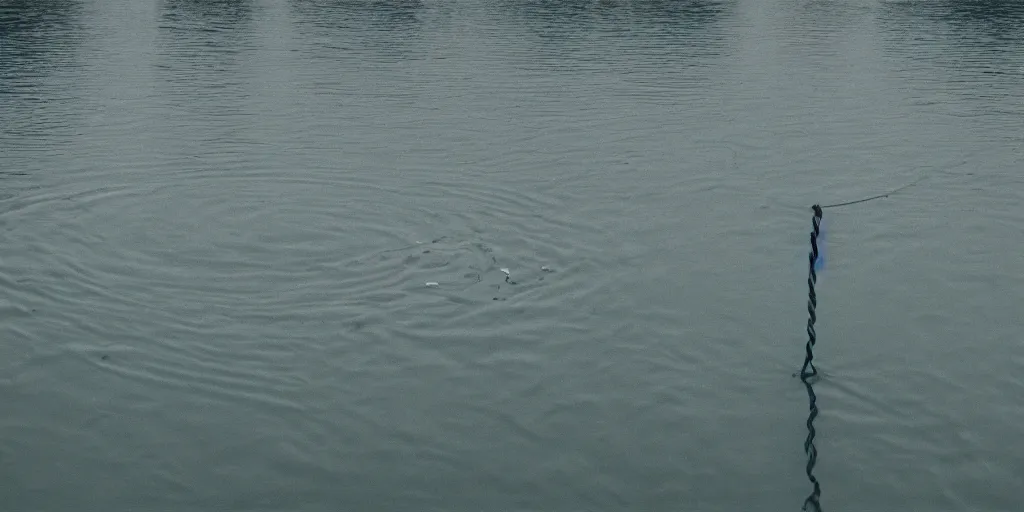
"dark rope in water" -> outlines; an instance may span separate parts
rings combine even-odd
[[[813,230],[810,234],[811,250],[809,254],[808,299],[808,309],[809,317],[806,331],[808,335],[808,340],[805,347],[805,359],[799,375],[807,391],[809,400],[809,415],[806,423],[808,430],[808,434],[804,444],[804,448],[808,458],[806,469],[807,477],[813,485],[813,490],[805,500],[802,510],[812,512],[821,512],[821,507],[819,499],[821,493],[820,485],[813,472],[817,459],[817,450],[814,444],[814,440],[816,432],[813,423],[818,414],[815,395],[812,385],[812,380],[819,374],[813,363],[813,350],[816,340],[816,334],[814,326],[816,319],[816,296],[815,289],[816,279],[815,264],[819,254],[817,241],[820,231],[820,224],[822,217],[822,207],[816,204],[812,208],[814,215],[812,219]]]
[[[810,237],[811,250],[809,254],[808,295],[808,303],[807,307],[809,316],[806,330],[808,338],[805,348],[805,359],[799,376],[807,391],[809,402],[809,413],[806,423],[808,431],[804,446],[807,457],[806,474],[813,487],[812,491],[805,500],[802,509],[807,512],[822,512],[820,501],[821,490],[819,482],[813,473],[817,460],[818,453],[814,442],[816,431],[813,423],[819,412],[816,402],[816,396],[812,384],[818,376],[818,372],[813,363],[813,351],[816,341],[815,323],[817,302],[815,288],[817,278],[815,268],[819,255],[818,239],[820,234],[820,225],[823,214],[822,209],[847,206],[884,198],[913,186],[924,180],[928,176],[923,176],[916,180],[886,193],[862,199],[821,206],[817,204],[813,205],[812,230]]]

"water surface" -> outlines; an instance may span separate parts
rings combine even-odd
[[[917,182],[891,197],[825,212],[828,260],[818,282],[818,464],[825,510],[1017,510],[1024,454],[1015,440],[1024,419],[1020,306],[1024,298],[1022,138],[1024,63],[1024,8],[1011,1],[490,1],[484,2],[295,0],[7,1],[0,4],[0,306],[0,500],[11,510],[796,510],[811,488],[803,472],[807,395],[792,374],[803,360],[809,207],[871,196]]]

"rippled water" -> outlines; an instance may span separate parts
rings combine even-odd
[[[165,0],[156,2],[0,1],[0,481],[0,500],[8,510],[797,510],[811,488],[804,474],[807,396],[792,375],[803,359],[809,207],[875,195],[917,182],[889,198],[825,211],[828,260],[818,282],[818,460],[824,510],[1018,510],[1024,451],[1017,441],[1024,418],[1024,352],[1020,332],[1024,285],[1022,134],[1024,103],[1024,5],[1014,1],[526,1]]]

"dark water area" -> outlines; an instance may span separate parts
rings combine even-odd
[[[817,474],[823,510],[1016,511],[1021,500],[1024,347],[1020,320],[1024,295],[1024,4],[1015,1],[577,0],[436,1],[242,0],[124,2],[2,0],[0,9],[0,495],[4,510],[797,510],[810,490],[803,447],[808,402],[796,372],[804,358],[810,206],[872,197],[913,183],[888,197],[825,211],[825,263],[817,282]]]

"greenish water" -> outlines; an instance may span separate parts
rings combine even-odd
[[[818,282],[818,462],[824,510],[1017,511],[1021,500],[1024,347],[1020,319],[1024,297],[1024,137],[1024,5],[1011,1],[479,1],[177,0],[149,1],[0,0],[0,483],[0,508],[11,511],[98,510],[503,510],[798,510],[811,487],[804,474],[805,390],[791,375],[803,361],[809,206],[869,197],[921,180],[891,197],[825,212],[827,262]]]

